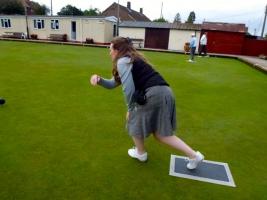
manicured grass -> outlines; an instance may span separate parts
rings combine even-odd
[[[197,63],[187,63],[188,56],[172,54],[149,52],[143,52],[149,60],[171,85],[176,97],[179,128],[177,134],[194,148],[206,154],[206,159],[228,163],[237,187],[234,188],[168,176],[169,168],[170,154],[182,154],[158,143],[151,137],[146,142],[150,160],[144,164],[128,157],[127,149],[133,145],[125,130],[125,115],[126,109],[121,89],[109,90],[88,85],[90,74],[97,73],[107,77],[111,77],[111,65],[108,49],[57,45],[12,42],[0,41],[0,95],[7,100],[7,104],[0,108],[0,199],[108,199],[162,199],[166,200],[181,199],[220,199],[267,199],[266,153],[267,149],[267,79],[266,75],[234,59],[210,58],[196,58]]]

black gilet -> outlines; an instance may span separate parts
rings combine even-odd
[[[132,72],[133,79],[136,90],[141,90],[145,91],[148,88],[154,86],[160,85],[164,85],[169,86],[169,84],[165,81],[161,75],[152,68],[152,66],[140,59],[136,59],[133,63]]]

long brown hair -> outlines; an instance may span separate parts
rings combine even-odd
[[[113,66],[112,73],[116,81],[116,82],[121,83],[120,77],[119,77],[117,69],[117,60],[123,57],[130,57],[132,62],[137,59],[140,59],[146,62],[147,62],[143,55],[141,54],[134,48],[130,38],[119,37],[115,37],[111,42],[113,49],[118,51],[118,53],[116,57],[113,61]]]

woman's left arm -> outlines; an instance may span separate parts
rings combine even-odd
[[[133,110],[134,106],[134,102],[132,101],[132,97],[135,91],[135,87],[132,75],[132,62],[131,64],[130,59],[131,58],[125,57],[118,59],[117,66],[118,72],[120,77],[125,98],[128,109],[128,111],[129,111]]]

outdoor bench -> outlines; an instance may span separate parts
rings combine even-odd
[[[54,41],[62,41],[66,42],[67,40],[67,35],[65,34],[49,34],[51,35],[47,38]]]
[[[6,32],[1,36],[4,38],[12,38],[21,39],[25,39],[26,37],[26,35],[22,32]]]
[[[130,38],[131,42],[132,40],[133,45],[138,46],[136,47],[142,48],[142,45],[144,41],[144,39]]]

